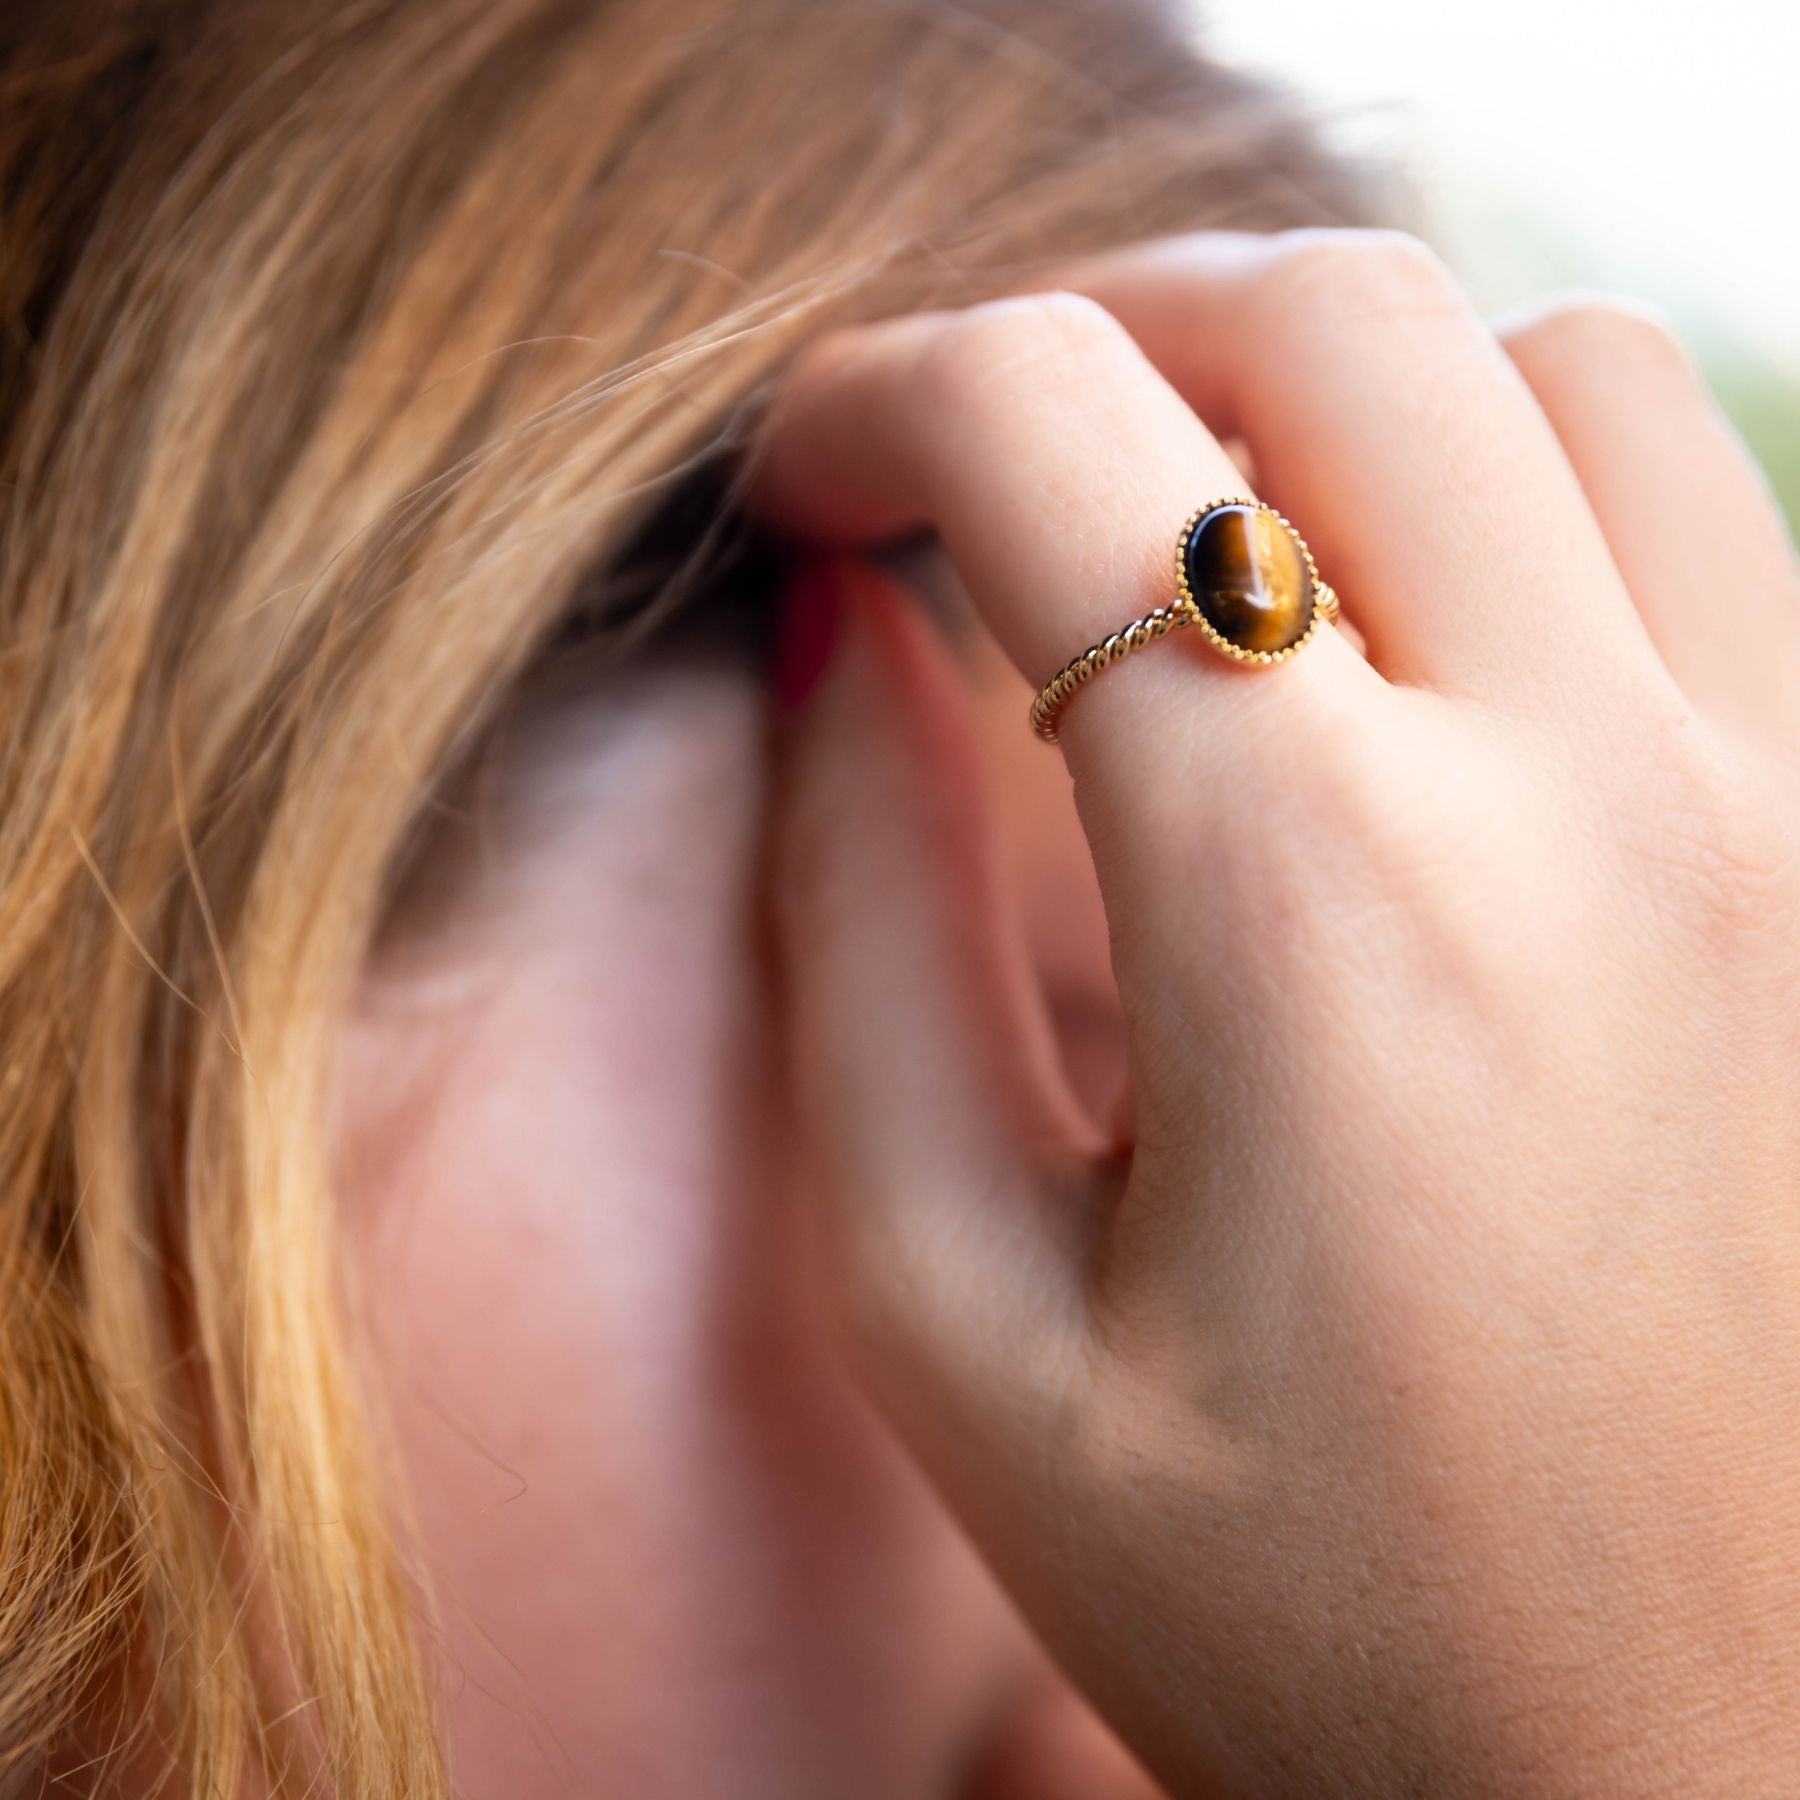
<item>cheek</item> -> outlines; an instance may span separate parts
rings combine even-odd
[[[390,1413],[459,1670],[453,1730],[469,1791],[526,1794],[566,1756],[588,1785],[631,1767],[637,1791],[820,1794],[859,1791],[870,1761],[901,1772],[965,1732],[1021,1648],[985,1577],[838,1367],[782,1127],[779,1049],[753,937],[762,792],[757,718],[741,701],[667,694],[637,717],[614,715],[605,742],[508,795],[514,845],[428,951],[398,954],[373,972],[345,1063],[345,1208],[356,1294],[373,1343],[372,1380]],[[745,1787],[746,1757],[768,1774]]]

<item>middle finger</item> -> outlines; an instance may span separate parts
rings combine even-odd
[[[1266,237],[1217,233],[1170,240],[1098,259],[1069,278],[1115,314],[1209,425],[1246,442],[1265,493],[1294,517],[1334,579],[1377,667],[1391,677],[1518,710],[1566,709],[1599,682],[1627,669],[1669,686],[1568,456],[1528,387],[1447,270],[1414,240],[1388,232],[1301,231]]]

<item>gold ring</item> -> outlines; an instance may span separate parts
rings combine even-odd
[[[1337,594],[1321,577],[1305,540],[1285,517],[1258,500],[1233,496],[1198,508],[1183,525],[1175,555],[1177,599],[1137,619],[1068,662],[1039,692],[1031,707],[1031,728],[1046,741],[1056,741],[1058,718],[1075,690],[1106,668],[1174,630],[1194,627],[1218,653],[1243,664],[1270,665],[1289,659],[1314,637],[1321,623],[1335,623],[1340,613]]]

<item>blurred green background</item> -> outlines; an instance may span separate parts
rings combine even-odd
[[[1800,532],[1800,235],[1791,188],[1800,160],[1800,7],[1791,0],[1713,0],[1704,11],[1607,0],[1509,0],[1503,9],[1443,0],[1193,0],[1197,30],[1208,49],[1296,91],[1343,149],[1400,170],[1410,191],[1401,201],[1487,307],[1498,312],[1570,289],[1618,293],[1646,300],[1673,320],[1767,474]]]
[[[1728,345],[1717,348],[1705,359],[1709,379],[1767,473],[1787,513],[1790,526],[1800,537],[1800,433],[1795,424],[1800,415],[1800,384]]]

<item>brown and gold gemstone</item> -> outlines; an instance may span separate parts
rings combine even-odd
[[[1226,504],[1208,512],[1190,533],[1185,548],[1185,568],[1192,596],[1202,616],[1226,642],[1248,653],[1278,653],[1304,637],[1312,620],[1316,598],[1307,560],[1295,535],[1273,515],[1250,505]]]

